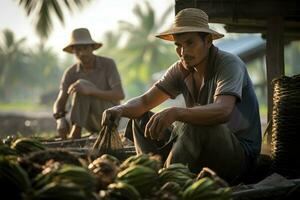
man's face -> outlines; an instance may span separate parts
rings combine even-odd
[[[89,63],[93,55],[93,49],[94,51],[93,45],[75,45],[73,48],[74,53],[77,59],[83,64]]]
[[[206,36],[205,40],[203,41],[200,36],[199,33],[195,32],[191,32],[189,33],[185,33],[173,35],[174,38],[174,42],[176,46],[176,51],[183,65],[187,70],[195,67],[205,60],[208,54],[210,46],[211,46],[211,40],[209,36],[210,35]]]

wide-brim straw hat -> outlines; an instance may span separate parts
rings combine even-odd
[[[224,35],[213,30],[209,28],[208,21],[208,16],[205,12],[200,9],[194,8],[187,8],[182,10],[175,16],[175,20],[171,28],[168,30],[156,35],[156,37],[166,40],[170,41],[174,41],[173,35],[176,34],[191,32],[205,32],[211,34],[214,40],[224,37]]]
[[[70,53],[72,53],[74,52],[73,49],[75,45],[93,45],[94,49],[95,50],[101,47],[102,45],[102,43],[95,42],[91,37],[89,30],[85,28],[80,28],[73,30],[71,36],[69,44],[65,47],[64,46],[63,51]]]

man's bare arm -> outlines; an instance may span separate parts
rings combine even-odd
[[[75,83],[71,84],[69,88],[68,89],[68,94],[72,94],[76,92],[80,93],[80,94],[92,96],[96,97],[102,100],[113,101],[119,102],[121,100],[125,97],[121,84],[119,84],[114,87],[110,90],[101,90],[99,89],[95,86],[91,84],[81,83],[83,82],[77,81]]]
[[[221,95],[216,97],[215,102],[211,104],[201,106],[197,106],[190,108],[176,108],[176,117],[178,121],[180,121],[194,124],[209,125],[224,123],[228,121],[235,105],[236,99],[236,97],[229,95]]]
[[[53,113],[65,112],[63,111],[65,111],[65,107],[68,99],[68,95],[67,93],[62,91],[63,90],[60,90],[56,100],[53,107]]]
[[[92,89],[90,93],[91,96],[94,96],[100,99],[111,101],[119,101],[124,99],[125,97],[123,90],[121,85],[118,85],[116,86],[110,90],[100,90],[96,88]]]
[[[147,92],[140,96],[132,99],[130,100],[126,103],[122,105],[116,106],[106,110],[103,114],[102,123],[103,124],[109,123],[109,121],[118,121],[121,117],[136,118],[140,117],[142,115],[146,112],[165,101],[165,100],[169,98],[170,97],[154,86],[147,91]]]
[[[141,116],[141,115],[155,107],[163,102],[169,98],[169,96],[156,87],[154,86],[147,91],[147,92],[142,95],[138,97],[134,98],[123,105],[121,105],[122,111],[122,116],[130,118],[137,118]]]
[[[192,124],[206,125],[210,125],[223,123],[228,121],[230,117],[232,111],[237,97],[227,95],[229,96],[221,96],[217,97],[214,103],[207,105],[201,106],[197,106],[190,108],[185,108],[173,107],[167,108],[153,115],[148,122],[145,128],[145,137],[149,137],[152,139],[161,139],[163,136],[164,130],[169,127],[172,123],[176,121],[180,121]]]

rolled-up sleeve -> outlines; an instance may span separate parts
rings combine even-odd
[[[238,60],[230,59],[224,61],[221,65],[220,69],[216,77],[217,86],[215,92],[214,96],[223,95],[232,95],[237,97],[239,101],[242,99],[242,91],[245,71],[243,70],[246,68],[239,66],[244,64]]]
[[[155,83],[155,86],[165,93],[170,96],[170,98],[174,99],[181,93],[180,88],[181,88],[180,83],[180,78],[181,73],[179,67],[177,63],[176,63],[169,67],[169,68],[162,78]]]

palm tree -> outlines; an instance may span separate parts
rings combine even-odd
[[[0,56],[1,60],[0,71],[0,93],[3,100],[7,100],[11,92],[13,92],[12,87],[20,81],[26,76],[26,58],[25,60],[26,55],[24,47],[25,38],[18,39],[17,41],[13,32],[9,30],[4,30],[2,34],[2,39],[0,43]]]
[[[80,9],[91,1],[92,0],[18,0],[18,4],[25,9],[26,12],[28,16],[34,16],[33,19],[35,19],[35,27],[38,34],[41,39],[43,40],[47,39],[52,29],[52,24],[53,24],[51,15],[55,15],[63,25],[64,23],[64,17],[63,10],[64,8],[70,11],[71,12],[75,11],[76,9]]]
[[[120,22],[120,30],[125,33],[127,33],[128,38],[123,50],[125,56],[122,58],[121,62],[120,70],[126,74],[125,85],[130,85],[134,90],[138,90],[135,94],[141,93],[138,91],[144,91],[147,85],[151,80],[151,75],[156,72],[163,70],[169,65],[176,60],[176,55],[172,46],[161,40],[154,37],[154,35],[158,33],[160,29],[165,23],[167,18],[171,13],[174,6],[170,6],[159,19],[156,19],[154,9],[150,5],[148,1],[145,1],[145,11],[143,11],[140,5],[136,5],[133,10],[134,13],[138,20],[138,24],[136,25],[129,22],[123,21]]]

